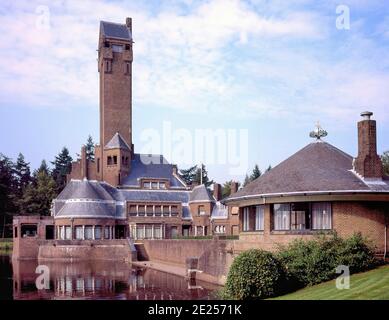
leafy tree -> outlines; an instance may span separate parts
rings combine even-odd
[[[381,157],[383,165],[384,173],[384,174],[389,175],[389,151],[385,151]]]
[[[250,177],[251,182],[252,181],[258,178],[262,175],[262,173],[257,164],[255,164],[253,171]]]
[[[180,174],[181,178],[189,185],[192,184],[195,178],[197,169],[197,165],[196,165],[186,169],[182,169],[180,170]]]
[[[86,150],[86,159],[89,160],[94,161],[95,159],[95,149],[93,139],[91,135],[89,135],[87,141],[87,142],[85,146]]]
[[[71,171],[72,162],[72,158],[69,154],[69,150],[65,147],[64,146],[60,153],[56,156],[54,162],[51,163],[54,165],[53,173],[52,171],[52,176],[57,186],[57,192],[60,193],[64,188],[66,184],[66,177]]]
[[[202,167],[201,168],[197,168],[193,182],[199,184],[204,184],[207,188],[214,183],[214,181],[209,179],[208,174],[208,172],[204,164],[201,164]]]
[[[24,214],[31,214],[50,215],[50,210],[52,201],[57,195],[57,186],[53,178],[49,175],[47,171],[38,169],[37,171],[35,185],[30,184],[26,189],[20,202],[21,209]]]
[[[19,153],[16,163],[14,167],[14,171],[16,183],[16,196],[20,198],[22,196],[25,189],[32,181],[30,166],[30,163],[26,162],[24,157],[22,153]]]

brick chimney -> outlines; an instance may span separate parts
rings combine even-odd
[[[216,201],[220,201],[222,196],[222,189],[220,184],[216,183],[214,183],[213,190],[213,194]]]
[[[377,145],[376,122],[375,120],[371,120],[372,112],[365,111],[360,114],[363,118],[358,124],[358,155],[354,162],[354,169],[358,174],[364,178],[369,179],[382,179],[383,173],[382,163],[381,159],[377,153]]]
[[[237,192],[238,190],[238,182],[232,182],[231,185],[231,195]]]

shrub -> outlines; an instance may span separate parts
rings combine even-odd
[[[374,257],[374,251],[370,246],[368,241],[359,234],[357,234],[347,239],[343,239],[334,234],[327,236],[319,236],[312,240],[306,241],[300,240],[296,240],[286,247],[280,250],[278,257],[285,267],[288,281],[288,286],[290,289],[317,284],[332,279],[336,277],[336,267],[340,265],[345,265],[349,267],[351,273],[365,271],[372,268],[376,265],[376,260]]]
[[[234,260],[228,274],[225,290],[227,296],[233,299],[246,299],[265,298],[277,295],[281,293],[281,286],[284,280],[284,272],[281,264],[277,258],[272,253],[261,250],[253,249],[242,253]]]

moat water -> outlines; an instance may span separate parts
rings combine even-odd
[[[105,299],[128,300],[176,300],[217,299],[216,291],[221,288],[211,284],[202,282],[189,282],[185,278],[154,270],[145,268],[134,267],[123,262],[100,261],[66,262],[45,262],[40,264],[48,267],[49,273],[48,289],[37,289],[36,280],[39,274],[35,273],[39,261],[12,261],[10,255],[0,255],[0,300],[74,299]]]

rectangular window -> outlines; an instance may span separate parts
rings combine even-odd
[[[100,171],[100,158],[97,158],[97,173],[101,172]]]
[[[327,202],[322,202],[324,203],[313,203],[312,206],[312,228],[318,230],[327,230],[332,228],[332,212],[331,203]]]
[[[162,238],[161,227],[156,225],[154,227],[154,238],[156,239],[160,239]]]
[[[151,187],[151,183],[149,182],[144,182],[143,184],[143,188],[146,189],[150,189]]]
[[[179,212],[178,211],[178,206],[171,206],[171,215],[174,216],[178,216]]]
[[[151,239],[152,237],[152,226],[150,225],[146,225],[145,232],[145,238],[147,239]]]
[[[159,189],[166,189],[166,185],[165,182],[159,182]]]
[[[127,75],[130,74],[130,63],[126,63],[126,73]]]
[[[102,227],[100,226],[95,226],[95,239],[97,240],[101,240],[102,236]]]
[[[121,45],[113,44],[112,47],[112,51],[115,52],[121,53],[123,50],[123,46]]]
[[[92,240],[93,238],[93,230],[92,226],[85,226],[85,239],[88,240]]]
[[[135,205],[130,205],[129,208],[129,215],[132,216],[136,216],[137,214],[137,206]]]
[[[65,229],[65,239],[67,240],[71,240],[71,228],[70,226],[66,226]]]
[[[151,188],[154,189],[158,189],[158,182],[152,182],[151,184]]]
[[[161,216],[162,212],[161,206],[160,205],[156,205],[158,206],[155,206],[155,216]]]
[[[138,216],[145,216],[145,206],[143,205],[139,205],[138,208]]]
[[[136,226],[137,230],[136,228],[137,239],[144,239],[145,234],[144,232],[145,230],[143,225],[138,225]]]
[[[163,206],[163,216],[169,216],[170,214],[170,210],[169,206]]]
[[[14,238],[17,238],[18,236],[18,229],[16,226],[14,229]]]
[[[244,209],[243,207],[243,231],[249,231],[249,207],[245,207]]]
[[[78,240],[82,240],[83,238],[83,227],[81,226],[76,226],[75,229],[75,239]]]
[[[118,162],[117,157],[118,156],[113,156],[113,164],[116,165],[117,165],[117,160]]]
[[[262,206],[256,206],[255,208],[256,210],[255,215],[255,230],[264,230],[264,206],[260,205]]]
[[[274,229],[277,230],[290,230],[290,204],[274,204]]]
[[[105,226],[104,229],[104,238],[106,239],[110,239],[110,226]]]
[[[205,207],[206,206],[200,205],[198,208],[198,215],[204,215],[206,214]]]
[[[65,239],[65,227],[63,226],[58,227],[60,228],[60,239],[63,240]]]
[[[308,203],[292,203],[291,206],[291,229],[294,230],[305,230],[310,229],[310,204]]]
[[[109,156],[107,158],[107,165],[112,165],[112,158],[113,157]]]
[[[154,215],[153,206],[149,205],[147,206],[146,207],[146,215],[148,216],[152,216]]]

